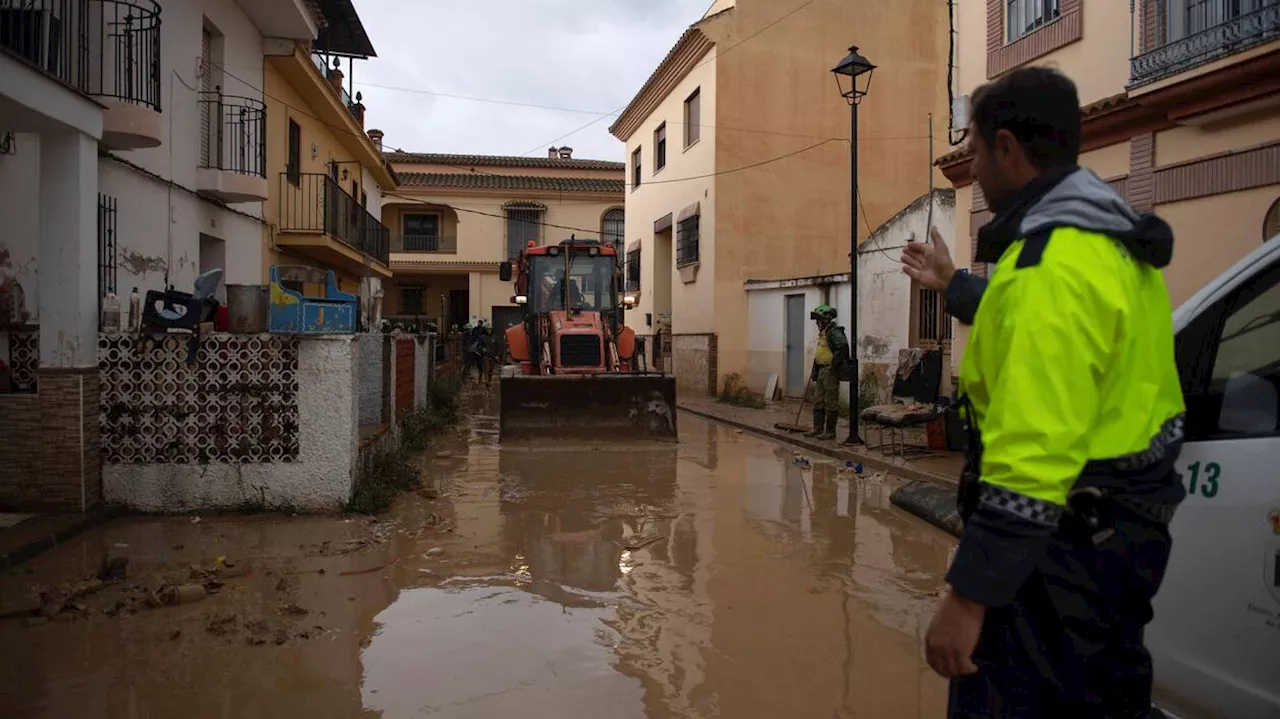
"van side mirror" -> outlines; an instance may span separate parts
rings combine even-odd
[[[512,262],[508,261],[503,261],[499,267],[499,277],[500,281],[507,282],[511,281],[513,272]]]

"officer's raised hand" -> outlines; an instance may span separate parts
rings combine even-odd
[[[931,227],[930,232],[931,243],[908,242],[901,255],[904,273],[928,288],[937,291],[944,291],[955,273],[955,266],[948,247],[937,227]]]
[[[945,679],[977,673],[978,668],[972,660],[981,631],[985,614],[984,606],[949,592],[935,614],[926,635],[926,657],[931,668]]]

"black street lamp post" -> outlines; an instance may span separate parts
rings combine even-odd
[[[858,104],[867,93],[875,66],[860,54],[856,46],[850,46],[848,55],[832,70],[841,94],[851,107],[850,164],[851,193],[850,198],[850,288],[851,296],[850,341],[853,369],[850,390],[850,427],[848,436],[842,443],[848,445],[863,444],[859,432],[860,394],[860,379],[858,357],[858,223],[859,196],[858,181]]]

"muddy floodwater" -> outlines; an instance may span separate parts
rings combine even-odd
[[[920,638],[939,596],[953,540],[889,505],[894,478],[852,475],[815,458],[809,468],[796,463],[791,448],[686,415],[680,417],[680,444],[615,447],[532,445],[500,448],[490,402],[472,398],[473,417],[421,459],[426,489],[406,496],[385,517],[167,517],[114,519],[0,578],[0,602],[9,609],[0,629],[0,716],[65,718],[424,717],[629,718],[942,717],[946,686],[924,664]],[[201,582],[210,595],[171,606],[156,588]],[[60,603],[40,617],[22,609],[41,589]],[[105,556],[127,559],[126,575],[96,581]]]

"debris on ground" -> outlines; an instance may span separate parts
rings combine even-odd
[[[424,556],[433,557],[443,555],[445,551],[443,547],[433,547],[428,549]]]
[[[98,579],[104,581],[123,580],[127,575],[128,558],[120,556],[110,556],[104,559],[98,574]]]
[[[653,536],[655,537],[633,539],[621,544],[622,548],[627,551],[637,551],[668,538],[665,536]]]
[[[282,615],[293,616],[303,616],[309,614],[308,610],[293,603],[288,603],[281,605],[280,612]]]

